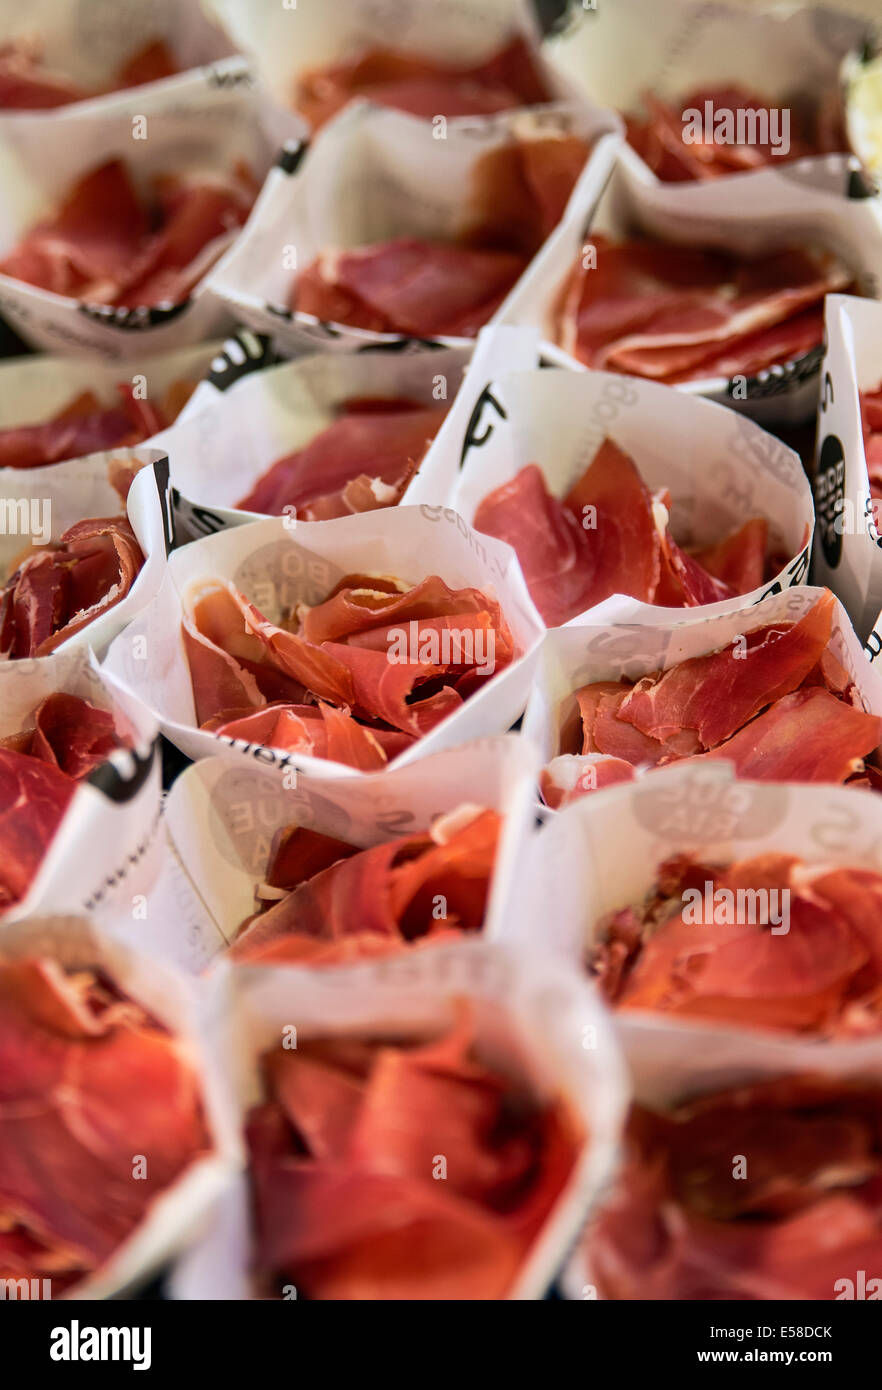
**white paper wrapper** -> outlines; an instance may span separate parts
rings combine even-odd
[[[541,1298],[615,1162],[625,1098],[624,1076],[607,1017],[592,990],[572,972],[543,957],[522,958],[490,943],[472,942],[381,963],[322,973],[283,968],[222,971],[217,983],[231,989],[236,1053],[241,1062],[239,1099],[243,1116],[262,1097],[256,1065],[261,1054],[279,1042],[285,1025],[296,1025],[298,1039],[327,1036],[424,1038],[451,1028],[455,999],[468,999],[476,1021],[478,1056],[504,1073],[528,1080],[539,1098],[562,1092],[584,1124],[588,1139],[570,1179],[531,1250],[508,1297],[515,1299]],[[243,1181],[217,1209],[210,1234],[183,1257],[170,1281],[171,1296],[182,1299],[225,1299],[255,1296],[249,1276],[253,1250],[248,1218],[248,1188]]]
[[[252,76],[242,60],[234,59],[201,73],[177,95],[148,87],[122,94],[107,108],[84,103],[71,114],[22,113],[0,121],[0,258],[6,255],[38,220],[52,214],[73,183],[110,158],[123,156],[137,184],[146,185],[153,176],[187,171],[228,174],[239,160],[247,164],[258,183],[268,169],[273,145],[261,127],[261,106],[254,93]],[[185,302],[165,307],[117,309],[108,305],[91,306],[0,274],[0,311],[21,336],[38,348],[73,354],[97,354],[115,362],[204,341],[225,324],[226,318],[215,298],[207,294],[205,274]],[[205,270],[233,238],[227,235],[203,250]]]
[[[149,603],[159,591],[165,571],[168,550],[175,541],[168,481],[167,455],[145,444],[128,449],[98,453],[42,468],[1,470],[4,531],[0,536],[0,575],[8,578],[18,561],[27,554],[29,546],[56,540],[70,527],[82,519],[119,516],[125,511],[146,559],[126,597],[60,644],[56,651],[91,647],[100,655],[133,616]],[[107,475],[112,462],[134,458],[144,464],[133,480],[125,507]],[[28,502],[28,529],[24,528],[21,503]]]
[[[769,522],[769,552],[788,555],[787,564],[769,583],[749,594],[700,608],[701,615],[722,613],[757,601],[765,594],[799,582],[807,575],[813,520],[811,491],[797,454],[746,417],[662,385],[623,375],[590,371],[528,370],[489,376],[479,359],[466,376],[462,396],[476,403],[463,429],[463,411],[458,418],[458,441],[448,437],[442,441],[449,454],[463,462],[450,502],[470,523],[485,496],[514,477],[528,463],[538,463],[553,494],[563,497],[582,475],[607,435],[632,458],[650,491],[670,488],[672,533],[681,545],[706,545],[724,538],[751,517],[762,516]],[[665,610],[668,621],[680,621],[687,610]]]
[[[404,500],[410,503],[432,503],[442,499],[448,502],[455,493],[472,435],[482,433],[484,409],[487,403],[484,391],[498,374],[529,370],[535,367],[552,365],[549,354],[557,351],[541,343],[535,328],[495,325],[481,330],[469,355],[467,367],[459,389],[441,428],[426,455],[419,473],[412,479]],[[573,360],[568,359],[567,366],[578,366]]]
[[[882,213],[878,199],[843,197],[835,179],[829,187],[793,186],[788,207],[766,216],[771,197],[757,184],[750,199],[742,198],[734,181],[732,206],[722,200],[715,211],[682,210],[665,217],[647,207],[626,178],[626,154],[621,150],[612,177],[602,192],[580,180],[562,219],[498,313],[496,321],[506,324],[533,324],[550,343],[557,343],[559,296],[591,235],[601,233],[619,241],[640,233],[664,240],[729,251],[737,255],[758,256],[789,246],[815,247],[832,252],[857,279],[861,293],[875,297],[882,293]],[[791,362],[778,364],[751,377],[697,379],[675,385],[677,392],[707,396],[747,414],[762,423],[798,423],[808,419],[816,409],[821,345]],[[573,366],[569,355],[559,346],[548,351],[555,361]],[[769,178],[786,184],[781,174],[772,173]],[[750,180],[762,180],[766,174],[756,173]],[[694,185],[677,185],[688,192]]]
[[[155,1201],[143,1222],[95,1276],[72,1287],[63,1298],[98,1300],[137,1288],[192,1239],[201,1236],[214,1203],[227,1190],[242,1162],[242,1147],[228,1082],[218,1048],[206,1040],[202,1002],[190,982],[169,968],[140,955],[99,933],[87,919],[61,915],[43,917],[3,929],[0,935],[0,954],[6,958],[46,954],[68,969],[102,969],[126,993],[183,1040],[202,1083],[207,1126],[214,1144],[214,1151],[197,1160]]]
[[[593,201],[607,177],[621,139],[618,118],[579,102],[564,102],[467,122],[450,121],[444,139],[436,138],[431,122],[359,101],[323,129],[311,145],[286,146],[269,175],[242,235],[209,276],[210,289],[237,319],[272,337],[289,352],[328,348],[349,352],[363,345],[397,341],[398,336],[327,322],[287,307],[298,269],[306,269],[321,251],[376,243],[403,236],[453,241],[464,228],[471,169],[482,156],[517,134],[571,132],[592,143],[591,152],[571,196]],[[450,336],[419,340],[461,346],[470,340]],[[499,320],[503,305],[489,321]]]
[[[600,605],[585,618],[545,634],[522,727],[523,736],[537,746],[544,765],[561,752],[561,732],[579,718],[574,693],[584,686],[598,681],[628,679],[635,682],[648,674],[724,648],[740,635],[777,622],[797,622],[822,595],[823,589],[800,585],[766,597],[760,604],[746,602],[737,610],[708,617],[709,610],[683,610],[683,618],[671,622],[671,612],[618,596]],[[830,642],[831,651],[855,683],[865,710],[882,716],[882,673],[870,665],[842,606],[837,603]],[[586,800],[599,796],[605,800],[608,788],[587,794]],[[658,772],[646,773],[653,782]],[[556,814],[545,809],[546,817]]]
[[[656,882],[660,863],[681,852],[708,862],[727,863],[765,853],[794,854],[807,864],[855,866],[881,872],[882,805],[876,793],[847,787],[749,782],[735,779],[729,764],[662,768],[650,777],[613,788],[569,806],[539,831],[530,849],[532,888],[523,891],[521,915],[510,920],[517,943],[568,956],[579,972],[599,921],[610,911],[641,902]],[[871,1064],[882,1077],[882,1037],[824,1042],[758,1028],[741,1027],[630,1009],[613,1016],[639,1098],[666,1104],[687,1094],[785,1073],[827,1067],[840,1074]]]
[[[130,384],[147,401],[160,402],[169,387],[180,381],[201,382],[222,345],[220,340],[143,358],[123,364],[104,363],[79,357],[37,355],[12,358],[0,363],[0,431],[26,425],[39,424],[51,419],[79,394],[90,390],[106,408],[118,408],[121,404],[117,384]],[[6,479],[19,470],[0,468],[0,493],[4,488]]]
[[[350,399],[365,397],[405,397],[438,408],[455,400],[472,348],[440,348],[434,351],[410,351],[405,339],[399,352],[378,349],[352,354],[316,353],[261,369],[264,340],[246,329],[225,346],[223,355],[175,425],[153,438],[153,445],[168,450],[173,484],[180,494],[175,503],[185,533],[196,536],[255,519],[262,514],[236,509],[236,505],[279,458],[305,446],[339,417],[339,408]],[[419,480],[422,500],[446,502],[448,489],[437,451],[430,463],[427,455],[402,500],[408,503],[411,489]]]
[[[58,691],[77,696],[113,714],[119,732],[133,744],[132,750],[120,750],[80,782],[25,898],[2,919],[0,937],[10,921],[32,916],[75,911],[92,913],[97,919],[124,913],[139,921],[144,897],[159,870],[155,849],[160,811],[161,772],[157,722],[144,706],[99,669],[92,654],[81,647],[63,650],[47,658],[0,664],[0,736],[5,737],[34,727],[34,711],[47,696]]]
[[[649,0],[619,0],[590,10],[577,3],[570,6],[568,26],[545,41],[543,51],[550,64],[598,102],[624,114],[641,114],[644,92],[675,103],[697,90],[735,85],[788,112],[796,97],[819,99],[839,94],[840,65],[850,51],[862,44],[870,29],[866,20],[809,4],[774,13],[705,4],[698,0],[667,0],[663,8]],[[779,155],[765,170],[704,181],[674,183],[660,181],[634,149],[626,145],[621,156],[624,174],[644,212],[672,225],[684,218],[730,215],[774,223],[777,218],[792,216],[796,201],[804,199],[806,216],[815,197],[835,176],[841,197],[855,196],[848,190],[855,164],[847,154],[811,157],[790,162]],[[790,113],[791,134],[796,135],[796,115]]]
[[[505,818],[482,936],[491,940],[502,934],[507,915],[514,910],[509,888],[533,828],[533,788],[537,767],[535,751],[525,740],[509,735],[463,745],[424,759],[417,765],[317,784],[307,775],[297,774],[295,786],[287,787],[274,769],[230,764],[227,759],[211,758],[191,766],[177,779],[166,802],[165,823],[172,852],[185,871],[204,911],[198,957],[201,966],[233,941],[243,921],[254,912],[255,889],[264,879],[274,832],[296,823],[363,848],[427,829],[435,818],[467,804],[500,812]]]
[[[823,363],[823,383],[818,415],[814,488],[817,523],[814,553],[815,577],[834,591],[846,607],[860,636],[867,639],[882,604],[882,544],[874,523],[863,438],[859,395],[882,386],[882,304],[845,296],[828,296],[826,304],[826,351]]]
[[[268,519],[220,532],[180,549],[169,558],[168,577],[155,601],[116,640],[107,655],[107,668],[129,688],[135,690],[160,719],[163,732],[190,758],[221,754],[303,772],[316,780],[365,775],[330,761],[219,738],[197,728],[189,670],[180,633],[183,597],[208,578],[229,579],[273,622],[296,602],[319,603],[346,573],[388,574],[414,584],[432,574],[439,574],[451,588],[472,586],[492,592],[499,602],[520,655],[465,701],[464,705],[389,764],[400,768],[466,740],[505,732],[524,709],[542,627],[512,550],[505,544],[474,533],[456,513],[440,505],[388,509],[326,522],[287,523],[288,518]]]
[[[446,0],[442,5],[430,0],[338,0],[332,7],[323,0],[300,0],[294,5],[275,4],[270,0],[208,0],[209,7],[226,29],[236,46],[251,57],[275,100],[281,107],[292,108],[300,78],[312,70],[357,57],[380,46],[442,64],[470,66],[489,60],[516,35],[522,35],[534,50],[536,60],[555,90],[566,84],[540,57],[538,27],[530,0]]]
[[[175,76],[150,84],[145,96],[176,100],[204,79],[201,73],[188,71],[230,56],[234,49],[221,27],[211,22],[197,0],[152,0],[148,7],[135,0],[91,0],[85,5],[76,0],[33,0],[24,7],[16,0],[0,0],[0,31],[5,41],[38,42],[41,64],[89,91],[98,91],[116,80],[120,68],[158,38],[164,40],[181,71]],[[61,110],[107,110],[129,94],[125,91],[89,97]],[[0,120],[15,118],[12,110],[2,110]],[[54,108],[44,114],[51,116],[59,109]]]
[[[843,864],[881,871],[882,806],[876,793],[838,787],[757,783],[733,779],[729,765],[718,763],[701,767],[662,769],[648,779],[610,789],[599,798],[588,797],[561,813],[536,836],[526,879],[532,886],[520,919],[535,946],[540,922],[544,949],[569,954],[577,974],[598,921],[610,910],[639,902],[656,881],[658,867],[665,859],[682,852],[719,863],[765,853],[793,853],[808,864]],[[668,1107],[696,1095],[792,1074],[811,1073],[836,1077],[863,1076],[882,1082],[882,1039],[823,1041],[630,1010],[615,1016],[616,1032],[626,1057],[636,1100],[654,1107]],[[561,1284],[569,1298],[594,1297],[589,1244],[577,1247]]]

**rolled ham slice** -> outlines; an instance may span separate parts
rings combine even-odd
[[[0,594],[0,659],[14,659],[46,656],[127,596],[144,563],[144,557],[127,517],[87,518],[67,529],[56,543],[33,549],[10,576]]]

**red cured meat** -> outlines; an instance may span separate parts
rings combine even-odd
[[[862,759],[875,752],[882,740],[882,719],[858,709],[824,689],[810,688],[799,690],[775,702],[770,708],[728,740],[701,756],[707,759],[726,759],[734,764],[738,775],[748,779],[795,781],[843,782],[863,769]]]
[[[242,167],[227,175],[207,175],[197,180],[183,176],[156,180],[153,200],[142,200],[122,159],[111,160],[83,175],[67,194],[55,215],[33,226],[0,263],[0,272],[49,291],[91,303],[134,307],[182,302],[219,253],[230,233],[244,223],[257,190],[249,172]]]
[[[619,709],[619,717],[653,738],[664,739],[684,728],[695,728],[704,748],[711,748],[738,730],[766,706],[797,689],[820,660],[830,640],[835,607],[832,595],[825,592],[799,622],[755,629],[740,642],[704,656],[682,661],[656,678],[646,677],[634,686]]]
[[[642,95],[647,118],[629,117],[626,121],[628,140],[660,180],[667,182],[706,180],[781,164],[812,155],[848,150],[840,112],[836,120],[829,120],[829,103],[821,101],[809,115],[795,106],[789,113],[792,124],[788,149],[758,140],[740,144],[714,140],[712,131],[699,143],[683,138],[688,124],[685,113],[698,110],[704,120],[706,102],[710,101],[715,112],[758,113],[772,110],[761,97],[736,86],[717,89],[700,89],[675,102],[666,102],[651,92]],[[757,121],[757,128],[761,133],[763,125]],[[766,128],[774,131],[773,121]]]
[[[761,584],[766,567],[765,550],[766,522],[754,518],[718,544],[687,555],[673,539],[632,459],[607,437],[589,466],[562,502],[550,494],[540,469],[534,463],[524,467],[508,482],[489,492],[475,509],[475,528],[509,543],[516,551],[534,603],[549,627],[559,626],[617,592],[660,606],[682,607],[717,602]]]
[[[357,96],[428,119],[437,116],[488,115],[506,109],[545,102],[551,97],[535,59],[522,36],[516,36],[494,56],[478,66],[460,67],[388,49],[372,49],[353,61],[340,63],[305,74],[298,83],[294,103],[315,130],[325,123]]]
[[[0,911],[5,910],[25,896],[76,788],[76,781],[86,777],[116,750],[133,746],[130,732],[118,729],[113,715],[76,696],[59,691],[46,697],[33,714],[34,726],[0,739]]]
[[[560,343],[588,366],[674,383],[689,380],[754,373],[800,355],[821,342],[823,334],[823,302],[825,294],[846,289],[852,278],[831,256],[792,248],[748,260],[727,253],[652,241],[611,242],[599,234],[591,239],[596,263],[586,268],[584,255],[564,288],[560,301],[557,333]]]
[[[581,137],[539,127],[506,139],[474,160],[463,196],[464,209],[455,236],[444,242],[409,236],[349,249],[327,248],[295,279],[289,297],[290,308],[320,319],[375,332],[472,337],[491,318],[560,219],[591,149]]]
[[[859,398],[860,404],[865,455],[870,487],[871,504],[874,522],[878,533],[882,534],[882,461],[882,386],[871,392],[861,392]]]
[[[476,1056],[470,1012],[463,1007],[455,1031],[436,1042],[421,1043],[308,1040],[293,1051],[277,1049],[262,1058],[267,1100],[251,1110],[247,1130],[256,1213],[257,1264],[269,1295],[273,1279],[292,1281],[312,1299],[486,1299],[503,1297],[571,1174],[582,1135],[570,1108],[557,1096],[540,1104],[523,1085],[495,1073]],[[454,1155],[446,1183],[432,1180],[437,1154]]]
[[[540,792],[545,803],[552,809],[561,809],[588,792],[634,780],[635,774],[634,767],[623,759],[593,754],[582,757],[574,755],[562,755],[555,758],[540,773]]]
[[[85,519],[66,530],[56,543],[33,549],[9,578],[0,595],[0,656],[10,659],[45,656],[126,597],[145,561],[128,519],[121,517]]]
[[[515,253],[458,246],[452,243],[421,241],[415,238],[402,238],[371,246],[323,253],[299,275],[291,294],[291,307],[325,321],[338,321],[357,328],[416,336],[439,335],[471,337],[492,316],[527,265],[526,257]]]
[[[315,436],[307,445],[277,460],[236,505],[242,509],[282,516],[289,507],[300,520],[323,520],[397,503],[444,419],[447,407],[427,407],[416,402],[378,399],[374,402],[356,401],[344,403],[342,417]]]
[[[609,1001],[619,1008],[658,1011],[737,1025],[824,1036],[863,1035],[882,1029],[882,932],[868,907],[881,898],[882,878],[866,871],[809,867],[788,856],[769,854],[722,868],[681,859],[660,865],[657,886],[638,913],[612,913],[598,925],[597,943],[589,954],[589,963]]]
[[[0,45],[0,109],[50,109],[103,94],[101,90],[87,91],[63,75],[43,65],[35,45],[17,41]],[[112,91],[140,85],[174,75],[180,71],[164,40],[155,40],[133,55],[119,70],[105,90]]]
[[[429,832],[403,837],[357,853],[344,846],[334,862],[295,886],[293,891],[244,923],[230,953],[237,961],[250,963],[293,962],[325,966],[365,956],[394,953],[408,946],[455,938],[459,933],[479,931],[483,923],[501,821],[495,812],[466,808],[437,820]],[[278,834],[271,851],[268,881],[272,884],[291,833],[289,829]]]
[[[132,447],[171,425],[192,389],[188,382],[174,383],[160,403],[135,398],[130,383],[121,383],[117,388],[122,399],[121,407],[104,406],[90,390],[73,399],[51,419],[38,423],[17,426],[0,430],[0,467],[33,468],[116,448]]]
[[[516,656],[513,638],[497,601],[475,589],[452,590],[436,575],[411,588],[392,578],[346,575],[323,603],[310,607],[302,605],[279,625],[271,623],[230,584],[204,586],[182,623],[182,638],[191,676],[197,724],[210,732],[336,760],[366,770],[379,768],[436,725]]]
[[[761,780],[846,782],[865,776],[868,784],[875,787],[877,769],[863,759],[875,760],[882,740],[882,719],[861,709],[851,678],[830,650],[835,612],[833,596],[825,592],[799,621],[761,626],[738,636],[731,645],[630,682],[599,682],[576,691],[581,726],[577,735],[570,724],[562,736],[560,754],[546,769],[543,785],[555,806],[622,777],[581,778],[581,755],[604,754],[638,767],[652,767],[691,757],[731,760],[739,776]]]
[[[585,1254],[600,1297],[645,1300],[829,1300],[844,1296],[845,1284],[863,1268],[871,1276],[882,1264],[882,1140],[882,1096],[872,1085],[810,1077],[790,1077],[704,1096],[663,1114],[635,1106],[628,1124],[625,1168],[585,1241]],[[749,1155],[746,1175],[733,1165],[733,1155]]]
[[[76,785],[74,781],[52,765],[7,748],[0,748],[0,911],[5,911],[25,896],[47,849],[59,826]]]
[[[0,1278],[50,1278],[53,1298],[100,1269],[141,1224],[155,1201],[195,1160],[211,1151],[198,1080],[183,1046],[131,999],[126,998],[106,979],[84,969],[68,974],[53,960],[34,956],[0,963]],[[145,1172],[137,1182],[131,1178],[135,1154],[148,1155]]]

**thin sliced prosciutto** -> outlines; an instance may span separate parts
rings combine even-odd
[[[522,133],[475,160],[465,194],[461,231],[455,240],[437,241],[408,237],[347,249],[327,248],[299,275],[291,289],[290,307],[324,321],[332,321],[367,330],[423,336],[434,335],[472,337],[493,315],[562,216],[573,188],[589,154],[589,145],[578,136],[526,125]]]
[[[125,516],[84,519],[66,530],[57,542],[31,549],[13,572],[0,593],[0,659],[12,660],[46,656],[125,598],[143,566],[144,557],[130,523]]]
[[[474,588],[451,590],[439,576],[431,576],[412,587],[391,577],[351,575],[341,580],[325,601],[312,607],[301,605],[275,625],[230,584],[214,580],[199,587],[182,624],[182,639],[190,671],[197,724],[207,732],[335,760],[366,771],[378,770],[449,715],[516,656],[512,634],[495,598]]]
[[[188,398],[195,383],[175,382],[158,402],[136,397],[130,382],[117,385],[119,404],[107,406],[90,390],[80,393],[48,420],[0,429],[0,467],[27,468],[40,467],[102,451],[134,446],[171,425]]]
[[[327,122],[352,100],[359,97],[424,118],[490,115],[498,111],[544,103],[551,97],[538,64],[523,37],[517,36],[489,59],[473,67],[442,64],[402,51],[381,48],[369,50],[354,60],[338,63],[303,74],[294,93],[294,104],[315,130]]]
[[[475,511],[475,528],[509,543],[516,551],[532,597],[548,627],[559,626],[615,593],[622,593],[652,604],[671,607],[693,607],[750,592],[771,576],[767,556],[767,525],[763,518],[753,518],[716,544],[687,552],[675,543],[668,524],[669,494],[651,495],[631,457],[607,437],[591,463],[562,501],[551,494],[537,464],[526,465],[509,481],[487,494]]]
[[[391,398],[355,399],[344,404],[337,419],[302,448],[277,460],[236,505],[243,509],[273,515],[291,514],[305,520],[324,520],[397,504],[445,417],[447,407],[431,407],[418,402]]]
[[[66,811],[78,783],[117,750],[132,746],[129,731],[120,729],[112,715],[81,698],[61,691],[47,696],[33,713],[33,724],[19,732],[0,738],[0,912],[6,911],[25,896]]]
[[[671,384],[698,379],[752,375],[805,354],[822,342],[824,295],[849,288],[852,275],[828,253],[791,247],[749,260],[726,252],[650,240],[614,241],[596,234],[588,244],[595,256],[584,253],[563,289],[557,309],[557,340],[588,367],[633,375]]]
[[[256,1224],[256,1265],[264,1297],[273,1297],[280,1283],[292,1283],[309,1299],[380,1300],[499,1299],[510,1291],[525,1258],[572,1172],[583,1134],[570,1108],[558,1095],[539,1102],[525,1084],[490,1068],[477,1048],[471,1010],[464,1006],[453,1029],[437,1039],[413,1043],[352,1037],[309,1039],[292,1051],[279,1047],[260,1058],[265,1099],[251,1109],[246,1127]],[[446,1181],[437,1181],[439,1154],[447,1159]]]
[[[466,805],[434,821],[428,832],[401,837],[358,852],[351,846],[295,827],[276,833],[263,883],[257,888],[258,912],[245,922],[231,948],[232,958],[243,963],[293,963],[315,966],[337,965],[361,958],[392,954],[413,945],[429,945],[479,931],[483,924],[500,828],[500,816],[492,811]],[[317,871],[308,875],[318,838],[322,841]]]
[[[140,1227],[156,1200],[198,1159],[211,1151],[198,1076],[183,1044],[101,973],[84,969],[66,972],[56,960],[36,955],[0,961],[0,1245],[0,1279],[48,1281],[41,1295],[56,1297],[97,1272]],[[142,1171],[133,1179],[134,1156],[143,1156]]]
[[[768,853],[726,866],[703,863],[684,856],[661,864],[656,885],[639,906],[610,914],[598,925],[595,944],[588,952],[588,967],[611,1004],[621,1010],[645,1010],[740,1026],[822,1037],[865,1036],[882,1031],[882,876],[862,869],[801,864],[794,856]]]
[[[323,321],[334,321],[367,330],[420,336],[437,335],[472,337],[495,312],[527,266],[527,258],[515,252],[473,248],[450,243],[403,238],[349,250],[325,251],[299,275],[291,293],[291,307]]]
[[[124,161],[112,159],[86,173],[70,188],[56,213],[33,226],[0,263],[0,272],[48,291],[89,303],[133,307],[182,303],[246,219],[257,190],[250,172],[241,166],[226,174],[157,176],[146,194],[138,190]]]
[[[782,130],[780,108],[765,101],[762,96],[737,86],[695,89],[681,100],[667,102],[651,91],[641,96],[646,115],[626,117],[627,140],[662,182],[703,181],[785,164],[795,159],[849,150],[837,92],[811,105],[795,105],[787,110],[788,128]],[[736,115],[747,139],[740,139]]]
[[[625,1167],[585,1239],[584,1252],[599,1297],[620,1300],[825,1300],[880,1297],[882,1261],[882,1093],[871,1084],[806,1075],[788,1077],[701,1096],[665,1112],[634,1107],[626,1131]],[[862,1275],[869,1283],[859,1294],[855,1283]]]
[[[834,598],[826,592],[799,621],[762,626],[738,637],[731,645],[633,681],[600,681],[574,692],[580,719],[566,724],[560,754],[545,770],[542,787],[549,805],[560,806],[623,777],[605,769],[606,759],[628,764],[637,772],[683,760],[722,759],[734,764],[738,776],[759,780],[875,784],[876,764],[882,739],[882,719],[864,710],[856,687],[831,650]]]
[[[18,40],[0,45],[0,109],[52,109],[109,92],[137,86],[177,74],[180,70],[170,50],[163,40],[155,39],[133,54],[117,71],[105,88],[88,90],[42,62],[39,46],[34,43]]]

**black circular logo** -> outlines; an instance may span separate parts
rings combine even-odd
[[[820,538],[823,554],[827,564],[832,569],[836,569],[840,563],[842,548],[842,517],[845,494],[845,467],[843,445],[836,435],[827,435],[823,442],[819,457],[817,472],[813,487],[815,502],[817,532]]]

